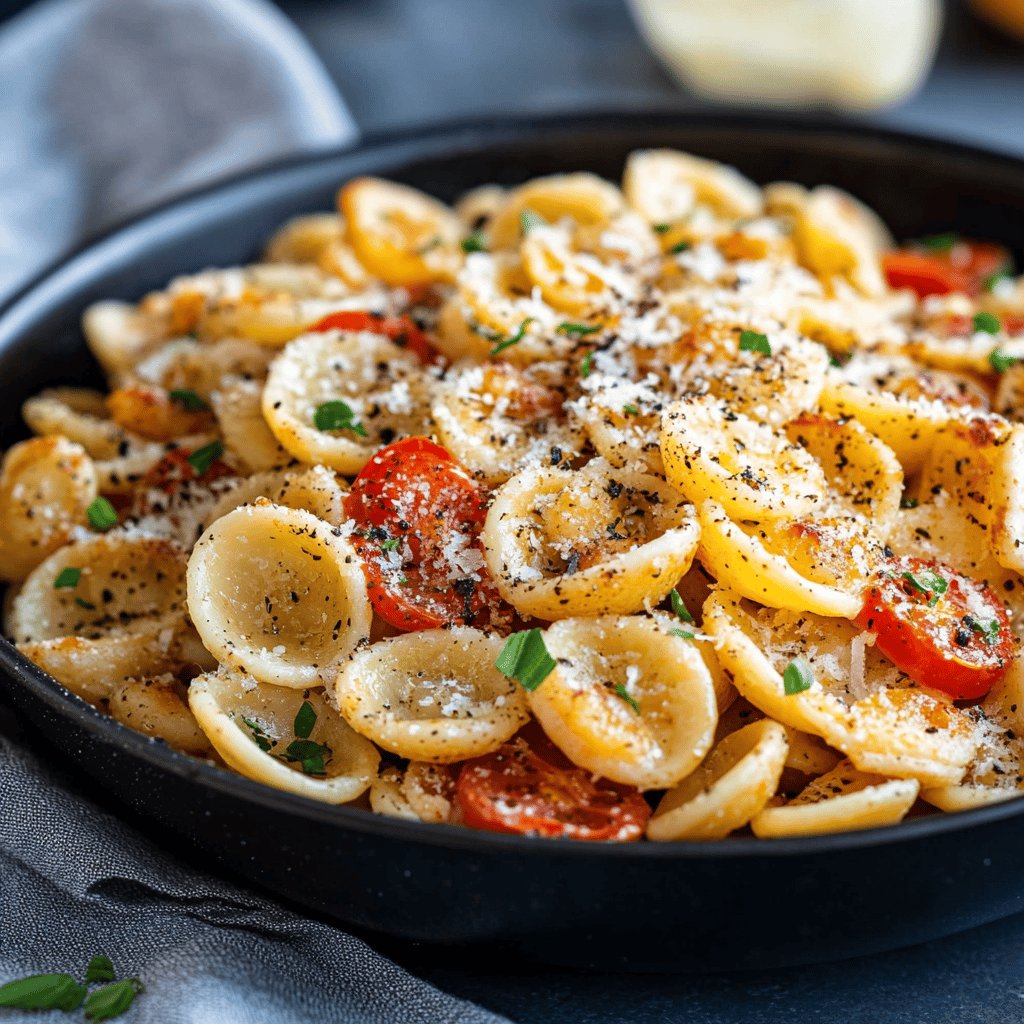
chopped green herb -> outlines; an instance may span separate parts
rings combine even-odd
[[[56,578],[53,585],[54,589],[75,589],[78,585],[81,577],[82,569],[74,567],[65,567],[60,572]]]
[[[669,253],[674,254],[678,254],[686,251],[691,248],[691,242],[685,240],[681,240],[670,247]]]
[[[615,695],[617,696],[630,706],[633,711],[638,714],[640,713],[640,708],[639,704],[633,696],[629,693],[624,684],[620,683],[615,685],[614,690]]]
[[[630,415],[640,415],[640,409],[636,405],[632,404],[625,404],[622,408],[623,413]]]
[[[545,226],[548,222],[533,210],[526,208],[521,211],[520,216],[520,226],[522,234],[526,235],[533,229],[539,226]]]
[[[980,633],[988,644],[994,644],[998,638],[1000,627],[998,620],[992,620],[987,623],[981,623],[976,620],[970,615],[965,615],[962,619],[963,624],[976,633]]]
[[[669,634],[687,640],[691,640],[695,638],[695,633],[679,628],[674,628],[669,630]]]
[[[0,1007],[34,1010],[58,1009],[68,1012],[78,1008],[82,1003],[86,995],[86,989],[67,973],[33,975],[12,981],[0,986]]]
[[[78,596],[74,596],[74,603],[80,607],[87,610],[95,610],[96,605]]]
[[[929,606],[936,605],[941,595],[947,591],[949,582],[933,570],[924,570],[916,574],[908,571],[902,574],[901,578],[910,583],[913,589],[923,594],[930,595]]]
[[[289,744],[281,758],[289,762],[299,762],[303,773],[309,775],[326,775],[325,761],[330,757],[331,749],[325,744],[320,744],[308,739],[302,738],[293,741]]]
[[[912,509],[918,507],[919,503],[919,499],[908,497],[901,498],[900,507],[903,509]]]
[[[601,325],[590,325],[582,323],[564,322],[557,327],[557,332],[568,336],[581,337],[595,333],[601,330]]]
[[[442,239],[440,235],[435,235],[416,250],[418,255],[425,255],[442,244]]]
[[[108,956],[98,955],[91,958],[88,964],[85,976],[86,983],[115,981],[115,974],[112,962]]]
[[[947,251],[953,248],[959,242],[959,236],[953,232],[946,232],[923,237],[919,241],[919,245],[926,249],[934,251]]]
[[[123,1014],[130,1008],[136,997],[144,991],[144,986],[138,978],[128,978],[105,986],[90,993],[86,998],[84,1004],[84,1012],[87,1020],[97,1022],[111,1020]]]
[[[462,240],[461,245],[463,251],[467,253],[486,252],[487,250],[483,229],[474,232]]]
[[[315,428],[322,431],[339,430],[349,430],[361,437],[368,437],[367,431],[354,417],[354,411],[348,404],[340,400],[333,400],[321,404],[315,410],[313,419]]]
[[[293,727],[295,736],[302,739],[307,739],[310,735],[315,724],[318,716],[312,705],[308,700],[304,700],[300,708],[295,717]]]
[[[672,225],[668,223],[661,223],[653,225],[653,231],[657,234],[664,234],[671,230]]]
[[[530,691],[536,690],[556,666],[556,662],[547,651],[542,632],[539,627],[511,634],[495,662],[495,667],[505,676],[516,680],[526,689]]]
[[[209,471],[213,464],[224,455],[224,446],[221,441],[217,440],[194,451],[188,455],[186,460],[195,471],[198,476],[202,477]]]
[[[841,368],[844,364],[840,360],[835,354],[829,353],[829,362],[830,366],[837,368]]]
[[[106,531],[118,525],[118,515],[110,501],[104,497],[99,496],[90,503],[86,510],[87,520],[95,530]]]
[[[252,739],[261,750],[268,753],[274,744],[274,743],[257,721],[243,716],[241,720],[246,727],[250,730]]]
[[[992,367],[997,373],[1001,374],[1020,361],[1020,357],[1006,354],[997,348],[992,351],[989,356],[989,362]]]
[[[198,393],[193,390],[187,389],[171,389],[168,394],[171,401],[179,405],[187,411],[195,412],[210,411],[210,406]]]
[[[383,541],[380,546],[383,551],[393,551],[397,549],[401,542],[400,538],[390,538]]]
[[[673,613],[681,620],[693,624],[694,620],[687,608],[677,589],[673,588],[670,593],[670,601]]]
[[[992,313],[985,311],[981,311],[976,313],[973,319],[973,328],[976,333],[979,332],[991,334],[998,334],[1002,327],[1000,319]]]
[[[1013,268],[1007,268],[996,272],[986,277],[983,283],[983,287],[986,292],[992,293],[1005,281],[1012,281],[1014,278]]]
[[[798,694],[811,688],[814,682],[814,676],[810,664],[802,657],[798,657],[789,662],[784,671],[783,675],[784,691],[787,696]]]
[[[580,376],[587,379],[592,371],[592,363],[594,352],[590,351],[585,355],[580,364]]]
[[[739,351],[746,351],[757,352],[769,356],[773,355],[770,343],[766,335],[761,333],[749,330],[743,330],[740,336],[739,343]]]
[[[531,317],[527,317],[521,322],[515,334],[498,342],[491,350],[491,355],[496,355],[508,348],[517,344],[524,338],[527,328],[535,319]]]

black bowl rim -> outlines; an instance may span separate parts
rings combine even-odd
[[[363,809],[328,804],[270,787],[185,754],[128,728],[77,697],[18,652],[7,639],[0,637],[0,669],[60,716],[131,757],[235,799],[327,825],[383,838],[455,849],[473,854],[502,853],[507,855],[622,860],[790,857],[816,855],[927,839],[1024,815],[1024,801],[1019,798],[956,813],[942,813],[869,830],[791,838],[591,844],[572,840],[543,840],[386,817]],[[348,146],[280,159],[225,177],[159,203],[92,236],[50,264],[0,306],[0,346],[8,334],[15,338],[46,304],[48,286],[60,286],[65,273],[89,274],[88,256],[102,258],[104,245],[171,215],[281,174],[360,155],[385,157],[389,150],[448,141],[453,147],[468,141],[475,149],[557,133],[597,133],[646,125],[655,128],[706,128],[711,132],[825,134],[982,162],[1024,177],[1024,161],[1008,154],[934,137],[814,115],[765,116],[745,111],[691,113],[660,110],[635,112],[621,111],[455,120],[398,132],[367,136]]]

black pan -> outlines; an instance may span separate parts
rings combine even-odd
[[[330,807],[273,790],[184,756],[123,727],[73,697],[3,642],[0,663],[13,701],[70,760],[113,797],[247,878],[316,912],[374,931],[438,943],[510,942],[548,961],[640,970],[691,970],[795,964],[885,950],[965,929],[1024,909],[1024,874],[1019,863],[1024,834],[1024,800],[955,815],[916,819],[888,829],[803,839],[612,846],[519,838],[375,817],[364,811]],[[43,276],[0,313],[0,443],[6,446],[24,434],[18,411],[21,401],[46,385],[99,378],[78,330],[80,312],[87,303],[103,297],[136,298],[181,272],[251,260],[276,225],[295,213],[331,208],[336,185],[354,174],[377,173],[407,181],[449,200],[481,181],[513,183],[541,173],[588,169],[616,179],[631,148],[669,145],[732,163],[758,181],[785,179],[844,186],[875,207],[900,237],[950,229],[1024,248],[1024,163],[974,149],[850,127],[703,117],[619,115],[464,126],[367,144],[352,150],[272,167],[167,205],[86,247]]]

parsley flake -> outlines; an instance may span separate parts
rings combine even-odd
[[[741,332],[739,343],[739,351],[747,351],[760,353],[767,356],[772,356],[772,349],[767,336],[761,333],[749,330],[745,330]]]
[[[482,229],[474,232],[462,240],[461,247],[465,253],[487,252],[484,234]]]
[[[567,322],[563,322],[556,327],[557,332],[568,336],[579,337],[583,337],[597,332],[601,330],[601,325],[590,325],[582,323]]]
[[[671,230],[672,225],[668,223],[660,223],[652,226],[653,231],[657,234],[665,234]]]
[[[682,240],[672,245],[668,250],[670,254],[677,254],[685,252],[691,248],[691,242],[686,240]]]
[[[496,355],[508,348],[518,344],[525,336],[527,327],[534,322],[534,318],[528,317],[522,321],[514,335],[499,341],[491,350],[490,355]]]
[[[74,596],[74,603],[81,608],[88,610],[95,610],[96,605],[78,596]]]
[[[948,590],[948,581],[937,573],[931,570],[923,570],[916,575],[910,571],[902,573],[901,578],[909,583],[914,590],[926,595],[930,595],[929,606],[933,607],[938,603],[940,596]]]
[[[495,667],[505,676],[516,680],[526,689],[530,691],[536,690],[556,666],[556,662],[547,651],[542,632],[538,627],[528,630],[515,633],[509,637],[495,662]]]
[[[1001,374],[1020,361],[1020,357],[1006,354],[997,348],[992,351],[988,358],[990,364],[995,372]]]
[[[919,239],[919,245],[924,248],[933,251],[949,251],[959,242],[959,236],[953,232],[945,232],[931,235]]]
[[[691,615],[677,589],[673,588],[670,593],[670,601],[673,613],[682,621],[690,623],[694,622],[693,616]]]
[[[900,502],[900,507],[903,509],[912,509],[918,507],[920,501],[916,498],[908,497],[903,497]]]
[[[397,549],[401,542],[400,538],[390,538],[383,541],[380,546],[383,551],[393,551]]]
[[[784,670],[783,677],[784,691],[787,696],[795,695],[810,689],[814,682],[814,676],[810,664],[802,657],[798,657],[789,662]]]
[[[5,1007],[32,1010],[42,1010],[57,1009],[68,1012],[78,1008],[86,997],[86,989],[67,973],[33,975],[0,985],[0,1007]]]
[[[192,452],[187,456],[186,460],[200,478],[204,476],[211,468],[214,463],[224,455],[224,446],[221,441],[217,440]]]
[[[985,311],[979,311],[973,318],[973,328],[976,333],[998,334],[1002,327],[1000,319],[992,313]]]
[[[533,229],[539,226],[546,226],[547,221],[533,210],[526,208],[521,211],[519,219],[522,234],[526,235]]]
[[[180,406],[187,411],[194,412],[210,411],[210,407],[206,400],[196,392],[190,389],[173,389],[168,392],[169,399],[174,403]]]
[[[619,683],[614,686],[614,694],[625,702],[636,714],[640,714],[640,707],[638,702],[628,691],[624,684]]]
[[[274,743],[257,721],[243,716],[241,720],[246,727],[250,730],[251,738],[262,751],[269,752],[274,744]]]
[[[60,572],[56,578],[53,585],[53,589],[75,589],[78,585],[81,577],[82,569],[75,567],[65,567]]]
[[[1013,280],[1014,276],[1012,268],[1005,268],[986,277],[983,283],[983,287],[986,292],[993,293],[1004,282]]]
[[[289,744],[281,758],[286,761],[300,763],[303,773],[309,775],[326,775],[325,761],[330,757],[331,751],[328,745],[320,744],[306,738],[299,738]]]
[[[89,524],[95,529],[104,532],[118,525],[118,515],[112,504],[107,498],[100,496],[92,501],[86,509],[86,513]]]
[[[693,640],[696,634],[691,631],[685,630],[680,628],[674,628],[669,630],[669,634],[686,640]]]
[[[632,404],[627,404],[622,407],[623,413],[627,415],[640,415],[640,409],[636,405]]]
[[[105,986],[90,993],[84,1000],[85,1019],[96,1022],[108,1021],[121,1015],[130,1008],[136,997],[144,991],[144,986],[138,978],[129,978]]]
[[[340,400],[333,400],[320,404],[315,410],[313,419],[315,428],[322,431],[343,430],[349,430],[361,437],[367,437],[368,433],[361,423],[354,419],[354,411],[348,404]]]
[[[594,352],[590,351],[585,355],[580,364],[580,376],[587,379],[592,371],[592,363]]]
[[[308,700],[304,700],[295,717],[293,727],[295,736],[302,739],[308,739],[317,720],[317,714],[312,705]]]

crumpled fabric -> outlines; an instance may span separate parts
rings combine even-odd
[[[446,994],[418,979],[343,930],[293,912],[256,893],[191,869],[124,823],[66,788],[57,772],[11,740],[0,738],[0,983],[27,974],[66,971],[81,979],[90,958],[101,953],[111,957],[119,978],[137,976],[146,988],[123,1019],[128,1024],[475,1024],[507,1024],[506,1019]],[[0,1022],[65,1022],[82,1016],[0,1010]]]

